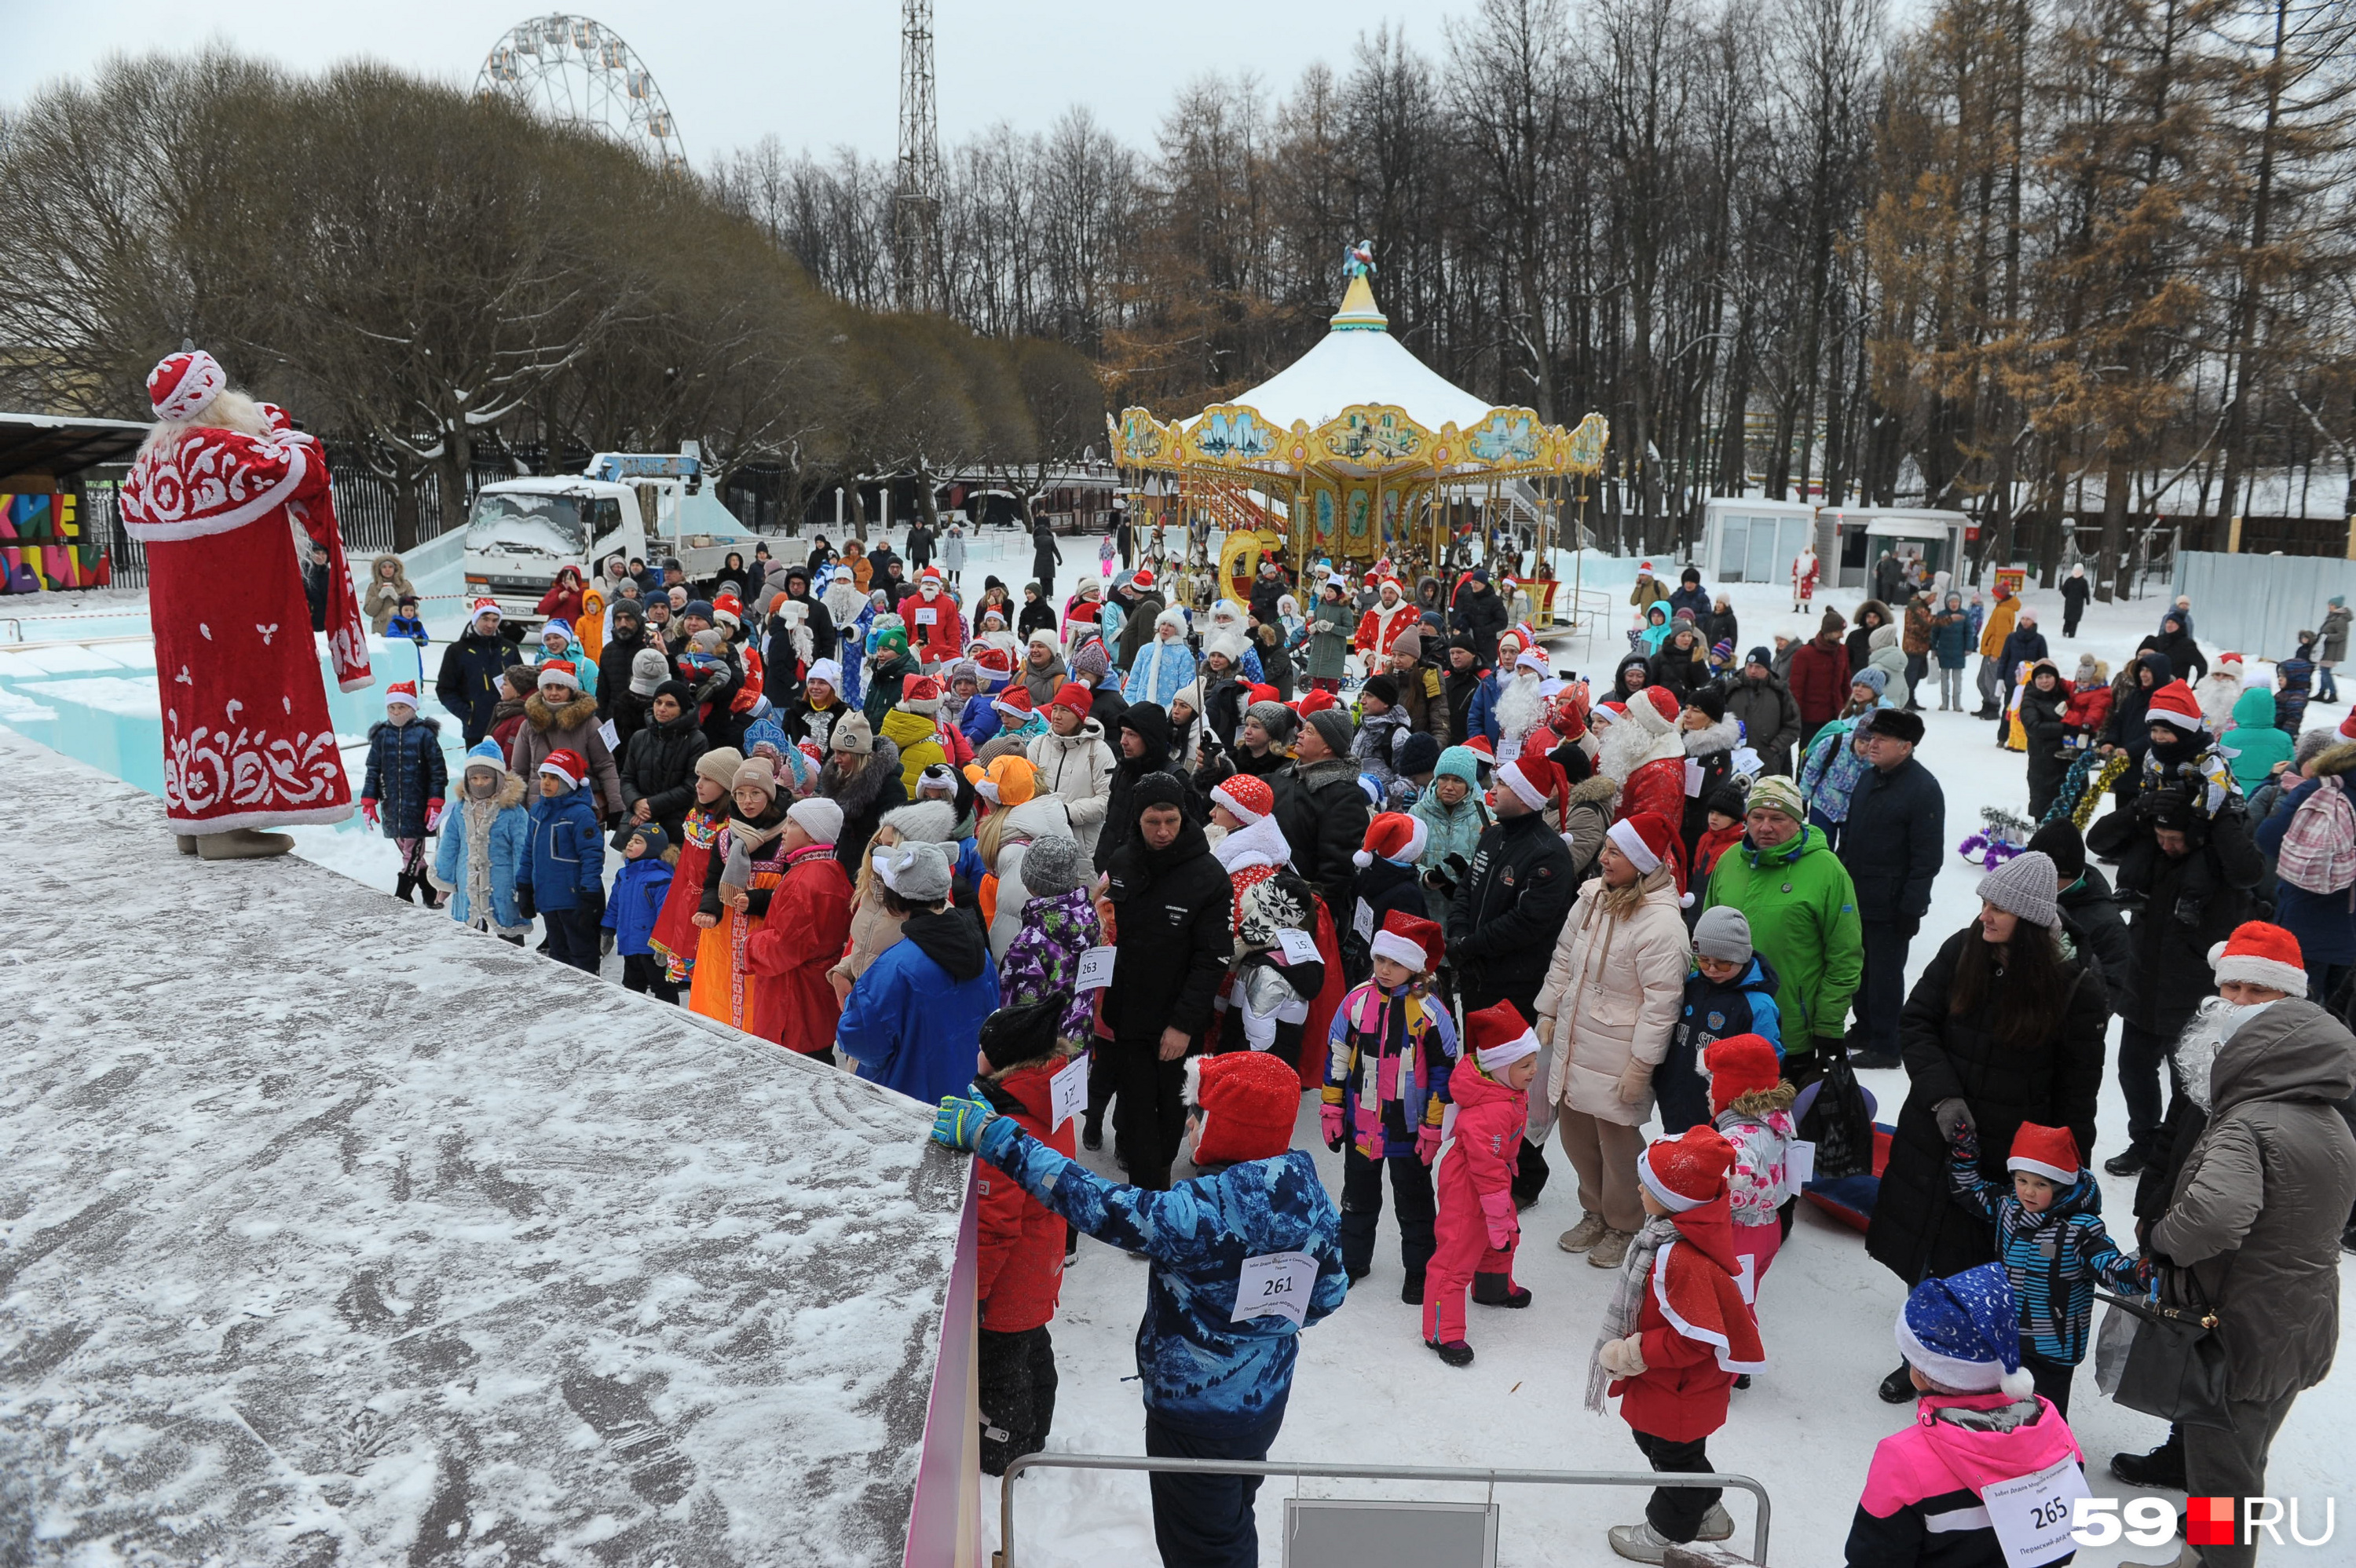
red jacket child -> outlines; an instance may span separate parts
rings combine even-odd
[[[706,752],[696,763],[695,804],[687,811],[670,886],[648,942],[653,955],[665,963],[669,980],[674,984],[688,983],[702,932],[691,923],[701,905],[706,882],[718,869],[712,863],[714,844],[726,823],[734,773],[744,759],[734,748],[718,748]]]
[[[2074,686],[2064,709],[2063,721],[2066,728],[2088,735],[2098,735],[2106,725],[2114,699],[2114,693],[2106,678]]]
[[[1455,1107],[1451,1140],[1437,1161],[1436,1251],[1426,1270],[1423,1329],[1427,1343],[1450,1365],[1468,1365],[1474,1354],[1465,1339],[1465,1288],[1483,1305],[1526,1307],[1532,1294],[1512,1281],[1512,1264],[1520,1229],[1510,1186],[1527,1120],[1527,1087],[1536,1072],[1537,1046],[1534,1031],[1510,1001],[1502,1001],[1467,1019],[1467,1048],[1450,1076],[1450,1096]]]
[[[745,962],[751,971],[775,979],[772,1017],[777,1020],[777,1043],[796,1052],[813,1055],[831,1049],[842,1009],[827,975],[849,944],[852,887],[834,850],[844,814],[833,801],[814,795],[794,803],[787,812],[789,836],[798,829],[809,842],[788,853],[784,876],[766,894],[766,919],[746,943]]]

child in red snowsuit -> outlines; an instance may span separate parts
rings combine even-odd
[[[2107,667],[2098,661],[2094,664],[2094,678],[2074,683],[2062,714],[2066,744],[2075,749],[2097,744],[2107,722],[2115,698],[2109,683]]]
[[[1043,1450],[1052,1424],[1057,1380],[1048,1328],[1057,1307],[1066,1245],[1066,1222],[1033,1199],[1015,1179],[982,1160],[974,1164],[978,1205],[977,1299],[980,1310],[978,1400],[981,1413],[980,1469],[1000,1477],[1012,1458]],[[984,1021],[980,1033],[975,1093],[1041,1143],[1067,1157],[1075,1157],[1075,1125],[1052,1125],[1052,1079],[1068,1061],[1057,1028],[1067,1005],[1060,995],[1029,1006],[1000,1009]]]
[[[1600,1414],[1607,1395],[1617,1394],[1638,1446],[1656,1472],[1708,1473],[1706,1439],[1724,1423],[1735,1376],[1764,1369],[1763,1350],[1740,1286],[1728,1181],[1737,1151],[1714,1127],[1697,1125],[1677,1137],[1655,1140],[1639,1158],[1638,1170],[1647,1221],[1629,1248],[1591,1365],[1586,1403]],[[1668,1545],[1727,1538],[1734,1528],[1714,1488],[1659,1488],[1650,1496],[1644,1522],[1610,1530],[1610,1544],[1620,1556],[1657,1563]]]
[[[1520,1230],[1511,1186],[1527,1121],[1527,1089],[1536,1073],[1537,1045],[1534,1031],[1510,1001],[1501,1001],[1467,1019],[1468,1049],[1450,1076],[1450,1093],[1456,1109],[1451,1143],[1438,1162],[1436,1249],[1426,1269],[1423,1327],[1425,1341],[1451,1366],[1471,1363],[1474,1354],[1465,1339],[1465,1293],[1469,1285],[1481,1304],[1524,1308],[1533,1294],[1512,1281],[1512,1264]]]

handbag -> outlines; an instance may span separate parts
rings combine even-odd
[[[1796,1127],[1801,1136],[1815,1145],[1813,1179],[1818,1181],[1871,1175],[1874,1146],[1871,1116],[1847,1056],[1846,1042],[1820,1040],[1815,1049],[1826,1055],[1814,1100]]]
[[[2186,1293],[2195,1299],[2184,1307],[2136,1301],[2097,1290],[2098,1296],[2139,1320],[2113,1397],[2117,1404],[2181,1424],[2232,1431],[2235,1428],[2228,1395],[2228,1364],[2218,1316],[2189,1270],[2169,1269],[2168,1296]]]

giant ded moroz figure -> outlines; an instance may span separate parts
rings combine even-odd
[[[166,357],[146,382],[156,421],[120,491],[124,528],[145,547],[164,728],[164,801],[181,851],[216,859],[260,858],[287,852],[293,839],[266,828],[342,820],[354,809],[327,704],[293,530],[328,553],[328,645],[338,682],[347,691],[372,685],[368,640],[344,558],[325,453],[314,438],[294,430],[284,412],[228,388],[225,371],[209,354],[195,349]]]

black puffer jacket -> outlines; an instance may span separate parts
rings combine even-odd
[[[1928,911],[1933,880],[1943,867],[1945,842],[1944,795],[1936,777],[1916,758],[1886,772],[1869,767],[1855,787],[1840,840],[1839,858],[1855,884],[1859,919],[1912,929]]]
[[[692,713],[682,713],[667,724],[650,720],[625,743],[619,768],[625,818],[625,832],[639,801],[648,801],[652,820],[660,826],[673,845],[683,841],[682,817],[695,796],[695,764],[709,748]]]
[[[836,859],[855,873],[884,814],[908,802],[901,776],[900,751],[894,741],[876,736],[869,760],[856,775],[843,776],[836,755],[830,755],[820,770],[817,794],[833,801],[843,810],[844,821],[837,840]]]
[[[446,646],[435,681],[435,694],[445,709],[461,720],[464,743],[470,747],[483,739],[494,722],[493,710],[498,701],[498,682],[508,667],[519,661],[520,626],[511,637],[503,624],[499,634],[485,638],[470,628]]]
[[[1363,845],[1370,816],[1370,805],[1357,783],[1356,764],[1346,759],[1330,758],[1297,767],[1290,794],[1278,793],[1275,814],[1293,855],[1294,865],[1320,895],[1338,927],[1350,919],[1352,891],[1357,869],[1353,858]]]
[[[1765,678],[1755,682],[1740,675],[1728,684],[1727,713],[1742,723],[1747,742],[1760,754],[1765,774],[1789,777],[1793,773],[1793,752],[1802,730],[1798,709],[1784,679],[1771,671]]]
[[[2231,804],[2215,818],[2194,829],[2190,852],[2179,860],[2160,853],[2148,821],[2130,806],[2115,809],[2096,823],[2086,837],[2089,853],[2119,861],[2119,887],[2139,891],[2119,895],[2131,912],[2127,929],[2129,961],[2120,1017],[2140,1028],[2171,1040],[2214,987],[2207,954],[2244,921],[2263,918],[2257,891],[2269,875],[2238,804]]]
[[[1135,836],[1110,859],[1107,894],[1116,908],[1114,983],[1103,992],[1103,1019],[1119,1040],[1155,1040],[1167,1027],[1198,1038],[1207,1029],[1216,991],[1234,948],[1229,918],[1234,896],[1226,872],[1211,852],[1202,827],[1188,821],[1167,849],[1153,851]]]
[[[2058,897],[2063,925],[2082,958],[2098,968],[2112,1012],[2124,1014],[2132,957],[2130,938],[2122,910],[2101,869],[2089,866],[2081,880]]]
[[[1949,1182],[1947,1145],[1934,1121],[1936,1104],[1958,1097],[1970,1107],[1981,1151],[1982,1172],[1990,1181],[2008,1182],[2007,1161],[2014,1136],[2023,1122],[2069,1128],[2083,1151],[2094,1148],[2095,1108],[2103,1076],[2107,1011],[2100,981],[2074,961],[2068,963],[2069,997],[2037,1049],[2018,1051],[1995,1039],[1995,990],[1967,1013],[1949,1011],[1957,966],[1965,944],[1983,940],[1976,922],[1946,939],[1916,985],[1901,1017],[1901,1046],[1910,1085],[1878,1193],[1867,1243],[1869,1253],[1911,1286],[1927,1275],[1944,1276],[1996,1259],[1991,1226],[1953,1201]],[[2016,941],[2039,930],[2024,923]]]
[[[1137,782],[1151,772],[1182,773],[1171,758],[1171,726],[1166,710],[1157,703],[1142,702],[1128,706],[1110,739],[1119,760],[1107,788],[1107,808],[1095,847],[1094,865],[1100,873],[1108,868],[1113,854],[1137,836],[1137,811],[1131,803]],[[1123,746],[1121,730],[1134,731],[1143,741],[1143,756],[1128,757]]]
[[[2062,715],[2071,689],[2051,660],[2040,659],[2032,667],[2030,683],[2022,692],[2019,713],[2026,748],[2026,773],[2032,810],[2030,821],[2036,822],[2058,792],[2070,764],[2061,756],[2063,736]],[[2052,670],[2056,679],[2051,692],[2040,692],[2035,683],[2038,671]]]
[[[1493,822],[1479,837],[1470,870],[1451,899],[1447,923],[1448,948],[1463,988],[1473,991],[1533,989],[1543,983],[1576,891],[1571,851],[1538,813]]]

